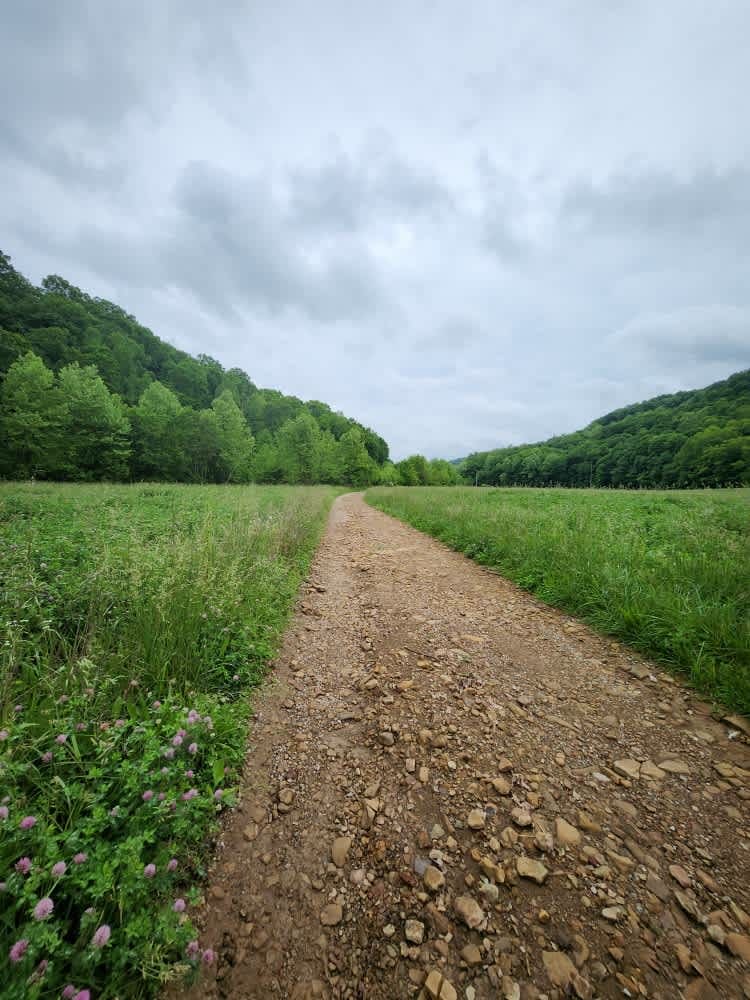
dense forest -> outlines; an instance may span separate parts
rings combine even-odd
[[[681,488],[750,485],[750,369],[702,389],[665,395],[613,411],[582,430],[539,443],[474,453],[458,465],[466,481],[483,485],[506,485],[596,487],[669,487]]]
[[[401,481],[398,471],[388,460],[388,444],[373,431],[318,401],[305,402],[274,390],[257,388],[241,369],[225,370],[219,362],[203,354],[196,359],[161,340],[117,305],[90,296],[58,276],[49,276],[37,287],[15,270],[6,254],[0,255],[0,477],[81,480],[151,479],[196,482],[326,482],[362,485],[382,481]]]

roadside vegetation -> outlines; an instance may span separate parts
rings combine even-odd
[[[207,839],[221,810],[232,803],[245,748],[249,690],[260,681],[277,644],[336,491],[326,487],[63,486],[0,484],[0,961],[3,997],[151,997],[167,977],[192,973],[215,956],[203,948],[189,918],[191,904],[199,903]]]
[[[685,673],[699,690],[744,713],[750,713],[750,592],[747,581],[750,564],[750,490],[639,492],[551,489],[372,489],[365,496],[372,505],[397,517],[497,571],[546,602],[580,617],[600,632],[617,637],[669,667]]]

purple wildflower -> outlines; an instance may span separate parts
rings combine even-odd
[[[30,942],[26,939],[18,939],[9,950],[9,957],[11,962],[15,963],[20,962],[27,950]]]
[[[158,801],[164,801],[164,800],[166,797],[164,792],[160,792],[158,796]]]
[[[203,717],[203,721],[209,730],[212,729],[213,725],[212,719],[210,715],[207,715]]]
[[[208,948],[203,951],[202,956],[202,961],[204,964],[209,965],[213,963],[215,959],[215,955],[212,949]]]
[[[18,704],[14,706],[14,711],[15,713],[19,713],[23,711],[23,706],[20,704]]]
[[[21,830],[28,830],[32,828],[36,825],[37,820],[35,816],[30,815],[23,818],[20,822],[19,826]]]
[[[4,741],[8,739],[9,735],[8,731],[4,729],[0,731],[0,741]]]
[[[152,705],[153,709],[157,710],[161,708],[161,704],[162,704],[159,700],[155,700]]]
[[[80,852],[75,854],[73,858],[73,862],[78,865],[85,863],[88,859],[87,853]]]
[[[172,743],[174,747],[178,747],[182,745],[184,737],[178,733],[172,738]]]
[[[198,790],[194,788],[190,788],[187,792],[183,793],[181,797],[183,801],[189,801],[198,796]]]
[[[76,991],[75,986],[69,983],[63,990],[61,995],[64,1000],[72,1000],[73,997]]]
[[[55,742],[60,745],[66,744],[68,738],[67,734],[61,733],[55,738]]]
[[[54,877],[60,877],[64,875],[67,869],[67,864],[63,861],[59,861],[52,866],[51,872]]]
[[[35,905],[33,912],[34,918],[38,921],[47,919],[51,914],[54,908],[54,905],[52,899],[48,897],[44,897]]]
[[[172,873],[178,867],[178,863],[176,858],[171,858],[167,865],[167,870]]]
[[[194,776],[194,772],[192,769],[188,769],[185,773],[185,777],[189,778],[187,779],[192,779]]]
[[[80,732],[85,730],[86,728],[86,723],[84,722],[78,722],[76,725],[76,730]]]
[[[187,715],[187,719],[188,723],[193,724],[200,720],[200,715],[195,709],[191,709]]]
[[[143,873],[146,878],[152,878],[156,873],[156,866],[152,863],[148,863],[144,868]]]
[[[5,804],[0,807],[0,820],[7,820],[9,815],[9,809]]]
[[[197,956],[200,949],[199,944],[197,940],[192,940],[194,941],[190,941],[186,947],[186,953],[189,957],[193,958]]]
[[[46,751],[41,757],[41,761],[46,764],[51,762],[53,759],[53,755],[52,751]]]
[[[189,753],[193,754],[197,753],[198,749],[198,745],[196,742],[192,742],[189,746],[188,749]]]
[[[173,908],[174,912],[181,913],[186,909],[186,904],[184,898],[177,898],[173,904]]]
[[[224,792],[223,789],[219,788],[214,791],[214,798],[217,802],[221,800],[223,796]]]
[[[122,728],[125,724],[125,720],[121,719],[117,719],[114,724],[116,728]]]
[[[175,757],[175,752],[173,748],[168,748],[163,755],[166,759],[171,760]]]
[[[23,875],[27,875],[31,871],[32,867],[32,863],[29,857],[21,857],[17,862],[15,866],[16,871]]]
[[[93,936],[91,943],[94,948],[101,948],[105,946],[109,940],[111,935],[111,929],[108,925],[104,924],[98,927]]]
[[[91,995],[89,989],[83,989],[74,994],[72,1000],[90,1000]]]
[[[154,792],[149,789],[143,792],[142,797],[143,801],[147,802],[151,800],[154,796]]]

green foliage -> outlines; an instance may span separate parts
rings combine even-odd
[[[367,451],[363,434],[358,428],[353,427],[344,434],[340,441],[340,466],[342,481],[356,487],[363,487],[371,484],[376,480],[377,470],[374,462]]]
[[[455,485],[459,483],[460,477],[455,466],[445,460],[438,459],[429,461],[422,455],[413,455],[396,464],[397,479],[395,483],[407,486],[434,485]]]
[[[750,491],[656,492],[452,489],[372,490],[366,496],[373,505],[412,524],[472,558],[499,571],[546,602],[578,615],[597,629],[620,638],[667,665],[687,673],[696,686],[741,711],[750,713],[750,598],[747,585],[747,568],[750,564]]]
[[[471,454],[461,463],[460,470],[466,480],[481,485],[497,485],[631,487],[674,487],[679,488],[733,486],[750,483],[750,371],[741,372],[706,388],[659,397],[614,411],[575,433],[552,438],[545,442]]]
[[[277,437],[279,458],[285,482],[309,484],[320,480],[320,470],[322,435],[319,426],[311,414],[301,412],[298,416],[282,425]]]
[[[222,477],[227,482],[249,482],[251,474],[251,459],[254,441],[243,416],[230,390],[224,389],[213,401],[212,410],[215,415],[217,436],[218,454]]]
[[[200,880],[205,871],[205,841],[221,808],[232,802],[245,747],[249,688],[257,684],[274,652],[300,582],[308,566],[334,492],[329,489],[157,486],[0,486],[0,787],[0,881],[5,882],[0,910],[0,951],[5,957],[15,941],[29,941],[21,961],[4,967],[3,997],[58,997],[68,982],[101,996],[153,997],[166,979],[194,970],[200,958],[185,951],[197,936],[187,912],[175,912],[175,899],[200,902]],[[48,919],[34,920],[33,907],[48,896],[55,906]],[[112,936],[101,948],[91,944],[95,930],[106,923]],[[15,867],[26,856],[32,865],[27,875]],[[41,961],[49,962],[43,976],[31,980]],[[19,825],[26,815],[37,820],[28,830]]]
[[[365,484],[375,480],[377,468],[388,459],[387,443],[373,432],[316,400],[307,403],[274,390],[258,389],[244,372],[236,368],[225,371],[216,360],[205,355],[194,358],[166,344],[113,303],[91,297],[57,275],[46,277],[38,289],[14,270],[8,256],[0,254],[0,389],[14,371],[0,417],[13,435],[12,446],[0,456],[0,474],[10,478],[40,477],[73,479],[132,478],[210,482],[337,482],[342,481],[341,440],[350,429],[359,432],[369,460],[370,477],[358,476]],[[56,387],[66,371],[74,399],[65,433],[86,438],[80,442],[47,436],[45,429],[58,429],[61,421],[49,417],[45,406],[56,394],[43,393],[39,378]],[[38,365],[18,368],[21,359],[32,352],[59,378],[53,383]],[[300,459],[299,435],[301,427],[314,444],[315,454]],[[111,395],[105,397],[90,375],[94,368]],[[21,447],[23,420],[29,418],[30,440]],[[60,454],[59,442],[66,440],[67,454]],[[74,419],[83,417],[80,433]],[[28,377],[29,387],[19,385]]]
[[[54,375],[35,354],[27,353],[12,363],[0,389],[0,437],[3,441],[2,462],[2,472],[13,472],[27,478],[36,474],[52,471],[59,442],[61,408]]]
[[[176,433],[184,409],[174,392],[158,382],[153,382],[145,389],[133,411],[133,420],[136,433],[137,450],[133,462],[134,473],[138,478],[151,479],[165,478],[174,480],[181,478],[183,467],[183,450],[180,446],[182,434]]]
[[[76,362],[60,370],[57,382],[61,400],[60,419],[61,461],[59,469],[67,478],[84,480],[121,479],[127,476],[130,451],[130,423],[121,400],[109,391],[94,366],[79,367]]]

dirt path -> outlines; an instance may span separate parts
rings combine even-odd
[[[219,847],[206,906],[198,916],[204,942],[217,950],[218,962],[195,989],[181,996],[249,998],[426,998],[639,997],[750,997],[750,750],[744,737],[710,716],[708,707],[662,672],[439,544],[349,496],[339,498],[270,685],[257,701],[240,807],[229,820]]]

